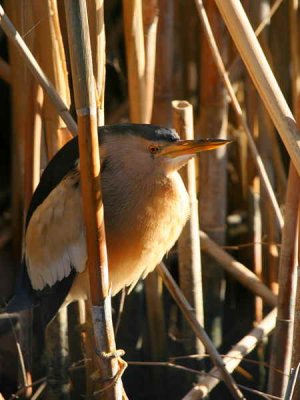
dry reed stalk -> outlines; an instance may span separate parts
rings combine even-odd
[[[87,0],[87,7],[92,56],[95,88],[97,115],[97,126],[104,125],[104,102],[105,80],[105,60],[106,56],[105,49],[105,38],[104,19],[103,0]],[[91,329],[89,334],[85,336],[84,346],[86,359],[87,358],[91,360],[86,366],[86,385],[87,389],[86,393],[88,396],[93,394],[93,392],[97,386],[91,377],[93,373],[97,368],[98,362],[94,349],[94,338]],[[90,305],[86,301],[86,322],[87,326],[92,326],[92,316],[90,310]]]
[[[263,284],[257,276],[249,269],[241,263],[233,258],[232,256],[222,249],[219,245],[209,238],[207,234],[200,230],[200,236],[201,250],[208,253],[212,257],[217,261],[222,268],[223,268],[244,286],[260,297],[268,304],[274,307],[277,305],[277,298],[270,290],[267,286]]]
[[[272,332],[275,327],[277,310],[274,309],[253,329],[237,343],[232,348],[223,359],[226,370],[231,373],[236,369],[243,360],[243,358],[248,354],[267,336]],[[185,396],[182,400],[199,400],[205,398],[214,388],[220,382],[222,378],[218,369],[215,367],[208,372],[208,376],[200,379],[200,383],[198,384],[189,392]]]
[[[268,13],[261,21],[255,30],[255,34],[258,38],[267,25],[269,25],[271,19],[278,9],[283,2],[283,0],[275,0],[270,8]]]
[[[263,281],[262,254],[262,224],[261,201],[261,189],[260,180],[258,176],[256,176],[253,181],[253,190],[252,194],[253,202],[253,240],[254,244],[253,249],[253,270],[257,277],[262,281]],[[260,322],[263,318],[263,302],[261,297],[256,296],[254,301],[255,303],[255,321]]]
[[[248,175],[248,181],[246,186],[250,188],[249,205],[249,218],[251,222],[251,239],[254,243],[251,256],[253,257],[253,271],[260,280],[262,280],[262,237],[261,182],[252,159],[249,159],[247,167]],[[247,76],[245,84],[245,97],[247,121],[260,155],[261,155],[261,122],[259,118],[259,111],[262,105],[249,76]],[[248,6],[249,16],[253,27],[256,26],[265,18],[264,11],[268,15],[267,6],[267,2],[263,3],[259,0],[255,2],[249,2]],[[254,302],[255,321],[260,322],[263,317],[263,302],[261,297],[255,296]],[[264,31],[260,38],[261,42],[264,39],[266,31]],[[270,179],[270,171],[268,169],[268,175]]]
[[[195,5],[193,1],[187,2],[180,2],[178,9],[178,16],[180,27],[180,31],[182,58],[182,66],[183,70],[182,75],[183,86],[182,97],[186,99],[194,104],[199,95],[198,80],[198,63],[199,41],[194,39],[199,36],[199,19],[197,15]]]
[[[279,272],[278,315],[273,339],[271,357],[271,366],[269,376],[269,392],[274,395],[283,396],[285,392],[290,369],[292,350],[293,320],[296,292],[296,272],[295,243],[297,235],[297,217],[300,195],[300,182],[298,173],[291,163],[289,175],[285,207],[285,222],[282,234],[282,242],[280,255]],[[281,371],[279,375],[278,371]]]
[[[16,275],[20,272],[17,267],[19,266],[22,252],[22,245],[23,223],[24,219],[23,208],[25,186],[24,165],[28,163],[28,159],[25,159],[26,147],[26,137],[32,128],[31,107],[31,99],[33,83],[33,79],[22,59],[11,42],[9,44],[9,53],[11,66],[12,110],[13,123],[12,146],[12,176],[11,180],[12,184],[12,227],[13,249],[13,256],[15,257]],[[19,366],[25,362],[24,366],[21,370],[25,385],[30,384],[32,364],[31,361],[32,357],[31,352],[31,312],[23,312],[20,318],[20,344],[16,344],[22,348]],[[27,9],[25,2],[16,2],[12,1],[9,5],[9,9],[12,17],[17,25],[26,32],[32,25],[32,13],[31,9]],[[27,38],[28,45],[32,48],[34,43],[33,36]],[[25,395],[27,397],[31,395],[31,388],[27,388]],[[8,287],[11,282],[7,282]],[[25,359],[22,363],[21,358]]]
[[[35,21],[44,21],[35,28],[37,43],[38,57],[39,63],[44,72],[55,88],[58,94],[69,109],[70,105],[70,96],[65,56],[59,23],[57,5],[56,0],[49,0],[45,1],[33,1],[33,8]],[[71,134],[67,131],[65,122],[60,118],[55,109],[50,98],[46,95],[43,107],[43,114],[44,126],[46,137],[48,158],[51,159],[54,155],[66,142],[72,138]]]
[[[1,79],[7,83],[7,84],[11,84],[11,68],[9,64],[1,58],[0,59],[0,79]]]
[[[45,343],[47,360],[47,389],[46,400],[55,400],[59,398],[61,400],[70,400],[70,384],[68,366],[69,368],[68,345],[68,338],[67,331],[68,327],[67,320],[67,308],[63,307],[59,312],[46,330],[46,339]]]
[[[132,122],[149,123],[151,118],[153,103],[154,78],[156,36],[156,15],[157,11],[156,2],[151,0],[123,0],[124,29],[125,33],[127,64],[129,87],[130,118]],[[151,345],[151,352],[153,359],[160,359],[165,357],[166,343],[163,304],[160,278],[155,274],[151,274],[145,281],[145,289],[149,330],[149,334]],[[159,390],[163,389],[162,375],[156,374],[154,380]],[[144,30],[143,23],[147,22],[146,31],[147,36],[144,43]],[[158,396],[165,396],[159,392]]]
[[[159,0],[159,17],[157,35],[156,58],[154,93],[154,101],[152,117],[152,123],[170,127],[172,123],[172,113],[171,102],[173,99],[173,72],[174,40],[173,34],[174,22],[174,2],[166,0]]]
[[[142,0],[123,0],[124,30],[125,36],[127,65],[127,74],[129,86],[130,119],[132,123],[142,122],[149,123],[150,122],[146,115],[145,96],[145,57],[144,38],[143,25],[142,4]]]
[[[89,270],[91,310],[93,321],[96,350],[102,379],[111,383],[107,386],[103,385],[103,395],[105,399],[122,399],[122,385],[114,336],[111,312],[111,302],[108,271],[103,208],[100,181],[100,169],[99,148],[97,128],[96,102],[91,50],[86,5],[85,1],[81,0],[75,3],[71,0],[65,0],[66,16],[74,90],[76,110],[78,118],[80,165],[81,183],[82,189],[84,216],[86,230],[88,259],[87,266]]]
[[[300,71],[299,66],[299,59],[298,36],[299,32],[298,21],[298,10],[299,4],[298,0],[290,0],[289,2],[290,34],[290,39],[292,67],[292,82],[293,104],[297,121],[300,122],[300,98],[299,75]],[[298,208],[298,235],[297,258],[298,262],[297,271],[297,284],[294,317],[294,329],[293,333],[292,356],[291,367],[295,369],[298,367],[300,360],[300,266],[300,234],[299,230],[300,224],[300,208]],[[299,398],[300,394],[300,384],[299,379],[297,379],[295,385],[293,397],[295,399]]]
[[[26,133],[24,151],[24,214],[26,215],[33,193],[40,180],[41,143],[42,129],[42,110],[44,98],[44,94],[40,85],[35,82],[31,85],[33,86],[32,94],[30,103],[32,103],[30,111],[29,109],[30,120],[26,127]]]
[[[257,170],[251,158],[246,157],[247,161],[246,165],[247,175],[248,202],[250,227],[250,240],[254,243],[251,254],[253,265],[253,272],[259,277],[260,281],[262,277],[262,248],[261,244],[262,240],[260,200],[261,192],[261,188],[259,176],[257,176]],[[259,146],[259,133],[260,133],[258,117],[258,101],[256,92],[249,77],[247,75],[245,83],[245,97],[247,122],[253,138],[257,147]],[[263,312],[263,306],[262,299],[255,295],[254,302],[254,313],[256,321],[261,321]],[[254,4],[250,2],[249,7],[252,12],[258,7],[260,2],[259,1]],[[251,21],[255,27],[256,22]]]
[[[145,291],[147,306],[147,317],[149,329],[149,334],[151,345],[151,355],[153,360],[164,359],[166,356],[167,351],[166,347],[166,331],[164,310],[163,299],[163,287],[161,277],[155,272],[154,272],[148,276],[145,282]],[[153,376],[157,384],[163,384],[162,379],[159,378],[159,375],[161,376],[161,371],[159,374]],[[159,391],[162,388],[158,388]]]
[[[297,278],[297,289],[295,305],[294,320],[294,328],[293,339],[291,368],[296,369],[300,362],[300,270],[299,247],[299,238],[300,214],[298,209],[298,255]],[[298,378],[295,385],[293,399],[297,400],[300,396],[300,383]]]
[[[72,370],[70,366],[77,363],[85,357],[90,358],[88,354],[84,352],[85,344],[85,340],[87,336],[84,331],[83,326],[86,322],[85,303],[84,299],[79,301],[71,303],[68,307],[68,326],[72,329],[69,335],[68,346],[69,344],[69,368],[68,370],[70,375],[71,385],[71,400],[82,400],[83,396],[87,395],[86,386],[86,372],[84,368],[76,369]]]
[[[276,227],[272,221],[271,215],[268,212],[268,235],[270,242],[268,249],[268,284],[273,294],[277,296],[279,288],[278,285],[278,271],[279,251],[276,244],[279,240],[279,233]]]
[[[287,183],[287,176],[284,165],[281,152],[280,147],[274,126],[269,116],[264,112],[265,124],[265,130],[267,134],[268,138],[269,146],[268,150],[271,152],[272,166],[274,170],[274,175],[276,178],[276,184],[278,196],[281,205],[284,201]]]
[[[198,205],[196,186],[195,160],[191,160],[186,167],[182,170],[181,174],[189,195],[190,201],[190,217],[183,230],[178,241],[179,276],[180,282],[180,287],[184,295],[194,310],[197,319],[203,327],[204,325],[203,297],[202,280],[202,272],[200,250],[199,225]],[[193,108],[191,104],[186,101],[176,101],[172,101],[173,117],[173,126],[183,140],[194,139]],[[184,344],[187,352],[203,354],[204,350],[203,346],[199,340],[195,341],[193,333],[189,327],[185,324],[185,331],[184,336],[186,340]]]
[[[282,139],[296,169],[300,174],[300,150],[298,143],[299,132],[296,125],[293,115],[286,102],[257,39],[241,4],[238,0],[215,0],[235,43],[253,81]]]
[[[106,61],[105,44],[104,14],[104,0],[88,0],[87,3],[88,14],[91,46],[93,62],[93,66],[96,88],[97,119],[98,126],[104,125],[104,103],[105,81],[105,65]]]
[[[53,85],[49,80],[37,62],[29,48],[24,41],[21,36],[16,29],[3,10],[2,6],[0,6],[0,25],[12,44],[16,46],[25,62],[27,66],[31,71],[40,84],[51,99],[52,103],[61,117],[64,121],[69,131],[73,134],[77,134],[77,127],[75,122],[70,114],[67,106],[60,97],[56,91]]]
[[[142,0],[143,20],[144,37],[145,59],[145,71],[144,75],[145,81],[145,120],[149,122],[151,121],[153,105],[154,91],[154,79],[156,59],[156,49],[158,18],[158,0]]]
[[[274,127],[268,114],[265,110],[260,99],[257,99],[258,105],[258,117],[259,127],[261,134],[259,138],[259,147],[260,153],[269,174],[273,187],[276,187],[277,195],[280,204],[284,204],[287,180],[281,157],[279,153],[279,145]],[[264,275],[264,280],[269,286],[274,294],[278,295],[278,275],[279,253],[277,245],[280,241],[281,231],[273,217],[273,213],[269,206],[269,202],[265,191],[261,187],[261,199],[262,229],[262,235],[267,237],[269,242],[267,247],[263,247],[263,255],[266,267],[263,271]]]
[[[222,379],[227,386],[231,393],[234,399],[242,399],[244,398],[242,394],[236,384],[233,378],[224,366],[223,360],[203,328],[200,324],[195,315],[191,306],[186,299],[178,286],[172,277],[170,273],[164,264],[160,263],[157,268],[165,284],[171,295],[182,312],[188,323],[189,323],[195,334],[202,342],[216,367],[219,371],[221,375]]]
[[[245,119],[241,108],[229,79],[212,31],[203,4],[202,0],[195,0],[200,18],[201,19],[205,34],[207,35],[208,41],[211,47],[213,56],[222,78],[232,101],[232,105],[234,109],[240,124],[247,135],[249,148],[253,156],[257,166],[262,182],[267,193],[276,216],[278,224],[281,228],[283,225],[283,218],[275,195],[263,163],[257,149]],[[295,138],[296,127],[293,132],[294,138]],[[299,172],[300,170],[300,157],[299,159]],[[300,149],[299,151],[299,157],[300,155]],[[254,32],[253,34],[255,38]]]
[[[299,50],[299,41],[298,37],[299,33],[298,24],[298,0],[289,0],[289,9],[290,41],[291,65],[291,74],[292,80],[291,84],[292,92],[292,101],[294,113],[297,122],[299,123],[300,119],[300,114],[299,116],[300,109],[299,104],[300,100],[299,96],[300,90],[300,78],[299,73],[300,69]]]
[[[260,113],[264,115],[266,131],[268,133],[272,155],[272,164],[275,171],[277,187],[278,196],[280,200],[284,201],[285,192],[287,183],[287,179],[280,151],[279,145],[274,128],[274,126],[269,116],[266,117],[266,113]],[[284,0],[276,0],[269,9],[269,13],[265,8],[265,13],[260,24],[255,30],[255,34],[258,38],[261,34],[265,35],[263,30],[270,22],[270,20],[274,15]],[[238,67],[242,61],[238,54],[228,68],[228,74],[230,78],[233,82],[237,80],[237,73]],[[269,56],[271,55],[271,51],[269,50],[267,45],[266,40],[263,40],[264,45]],[[269,62],[272,62],[271,58]],[[260,112],[260,106],[259,109]]]
[[[70,104],[70,95],[64,48],[61,34],[56,0],[48,0],[43,2],[35,1],[32,2],[32,6],[35,22],[44,21],[40,24],[37,24],[35,28],[36,42],[36,56],[39,61],[41,67],[52,83],[60,97],[69,108]],[[53,323],[49,325],[46,331],[46,353],[48,372],[47,398],[51,399],[56,397],[60,393],[63,398],[69,399],[67,363],[67,351],[66,344],[68,340],[68,323],[66,310],[60,310]],[[55,154],[72,136],[66,127],[65,123],[59,116],[50,98],[46,96],[42,106],[43,128],[45,135],[47,154],[47,159],[50,160]]]
[[[29,97],[31,92],[32,82],[32,77],[28,72],[19,53],[11,41],[8,44],[11,66],[12,84],[11,82],[12,92],[12,120],[13,124],[12,145],[14,151],[12,159],[12,224],[13,252],[16,263],[19,263],[21,257],[22,239],[23,215],[24,176],[24,151],[26,128],[28,125],[29,106],[30,102]],[[24,14],[25,6],[24,2],[9,1],[8,9],[12,18],[17,26],[25,30],[29,29],[32,25],[32,14],[30,9]],[[27,37],[28,46],[33,47],[33,37]]]
[[[227,201],[227,151],[224,147],[200,156],[198,161],[199,169],[199,177],[198,188],[200,212],[200,226],[220,245],[224,244],[225,240]],[[196,129],[201,137],[208,137],[227,139],[228,117],[228,100],[226,90],[213,57],[207,37],[201,34],[201,43],[200,87],[200,116]],[[222,327],[224,300],[224,271],[218,267],[214,259],[203,255],[203,282],[206,329],[217,346],[222,343]],[[207,12],[213,30],[222,52],[222,56],[226,61],[228,50],[228,33],[216,6],[214,0],[207,0],[206,4]]]
[[[262,22],[256,27],[255,32],[255,36],[259,37],[261,33],[262,33],[266,26],[270,24],[271,19],[275,14],[279,7],[283,2],[285,0],[275,0],[270,9],[268,14],[267,14]],[[238,54],[232,62],[229,68],[228,69],[228,73],[230,77],[230,79],[234,82],[239,79],[238,78],[239,73],[240,75],[241,69],[241,59]]]
[[[266,284],[267,283],[274,294],[278,295],[278,275],[279,253],[277,245],[280,241],[280,237],[281,231],[274,220],[272,210],[270,210],[269,203],[265,192],[261,189],[261,199],[263,231],[262,234],[268,238],[268,246],[263,248],[265,264],[267,267],[264,271]],[[260,128],[262,133],[260,137],[260,153],[266,166],[273,185],[276,186],[281,205],[284,201],[284,197],[283,190],[286,191],[286,185],[284,188],[279,181],[276,167],[275,166],[273,154],[274,154],[274,150],[273,146],[276,139],[275,135],[276,133],[268,115],[261,106],[258,112]],[[274,146],[279,150],[277,142]]]

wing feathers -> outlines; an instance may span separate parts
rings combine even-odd
[[[58,281],[60,281],[70,274],[72,267],[79,272],[84,271],[87,254],[86,253],[84,227],[82,213],[82,206],[79,182],[79,171],[76,170],[66,176],[52,191],[48,196],[35,210],[29,222],[26,233],[25,244],[25,251],[26,263],[33,288],[37,290],[41,290],[47,285],[52,286]]]

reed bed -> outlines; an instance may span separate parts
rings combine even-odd
[[[91,301],[75,303],[59,313],[47,329],[45,344],[35,327],[35,312],[27,311],[14,315],[0,314],[0,400],[17,398],[78,400],[83,397],[102,399],[171,399],[198,400],[210,395],[209,399],[273,399],[296,400],[300,397],[299,369],[300,305],[299,271],[299,174],[300,170],[299,123],[299,5],[297,0],[194,0],[98,0],[94,1],[50,0],[5,0],[0,7],[0,119],[2,126],[0,133],[0,300],[2,306],[13,292],[22,254],[25,218],[32,195],[47,164],[57,151],[75,135],[79,136],[80,167],[86,225]],[[191,214],[178,242],[153,273],[130,292],[110,298],[109,265],[106,254],[104,213],[101,198],[100,160],[97,126],[119,122],[152,123],[174,128],[184,139],[212,137],[233,140],[230,145],[200,156],[183,170],[182,174],[191,199]]]

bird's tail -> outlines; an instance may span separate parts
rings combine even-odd
[[[4,312],[8,313],[12,313],[21,311],[31,309],[37,305],[36,301],[29,277],[28,275],[26,266],[24,260],[21,266],[21,270],[17,280],[15,289],[14,294],[2,310]]]

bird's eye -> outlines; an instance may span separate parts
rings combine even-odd
[[[149,151],[151,154],[155,154],[159,151],[159,147],[155,145],[150,145],[149,147]]]

